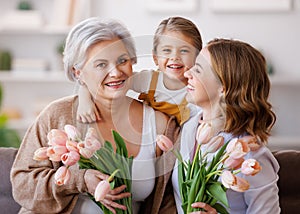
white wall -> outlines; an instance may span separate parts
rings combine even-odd
[[[147,10],[145,1],[137,0],[94,0],[93,3],[95,5],[92,10],[92,14],[105,18],[115,18],[121,20],[131,31],[134,36],[153,35],[154,31],[161,20],[167,17],[177,15],[183,16],[192,20],[199,28],[203,37],[204,43],[216,37],[226,37],[238,39],[246,41],[263,51],[266,57],[273,65],[275,73],[294,74],[300,75],[300,11],[300,0],[293,0],[293,7],[291,11],[286,12],[250,13],[245,14],[233,13],[219,13],[213,12],[210,6],[211,0],[196,0],[198,4],[194,11],[186,13],[154,12]]]

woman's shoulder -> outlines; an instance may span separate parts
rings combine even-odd
[[[73,115],[77,110],[78,100],[78,96],[76,95],[70,95],[72,96],[68,96],[64,97],[54,100],[47,105],[39,114],[39,117],[48,117],[46,118],[52,117],[50,118],[57,117],[68,117]]]

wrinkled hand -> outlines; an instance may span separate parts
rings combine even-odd
[[[115,209],[117,208],[119,209],[126,210],[126,206],[124,205],[119,204],[113,201],[118,200],[126,197],[130,197],[131,193],[127,192],[123,192],[127,186],[123,185],[121,186],[109,191],[109,192],[105,197],[104,199],[100,201],[103,205],[113,213],[116,213]],[[85,183],[87,187],[89,193],[94,196],[95,190],[99,182],[102,180],[108,179],[109,176],[98,171],[99,170],[88,169],[85,174],[84,177]]]
[[[206,210],[207,211],[198,211],[192,212],[189,214],[217,214],[217,212],[214,208],[207,204],[202,202],[196,202],[192,204],[192,207],[195,208],[202,208]]]
[[[100,200],[101,203],[108,209],[113,213],[115,214],[116,213],[115,208],[122,209],[120,210],[125,210],[128,208],[124,205],[122,205],[115,202],[113,201],[128,197],[130,197],[131,193],[127,192],[123,192],[127,186],[123,185],[119,187],[117,187],[109,192],[103,200]]]

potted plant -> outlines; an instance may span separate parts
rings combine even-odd
[[[19,134],[14,130],[8,127],[7,126],[7,122],[9,118],[4,114],[0,113],[0,147],[13,147],[18,148],[20,145],[21,140]],[[2,92],[3,90],[1,84],[0,87],[0,107],[1,109],[2,99]]]

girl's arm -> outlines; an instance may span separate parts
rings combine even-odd
[[[90,123],[101,120],[100,115],[100,114],[95,104],[92,99],[91,95],[89,91],[86,87],[85,85],[80,85],[78,93],[79,101],[78,109],[77,114],[77,120],[80,121],[84,123]]]

